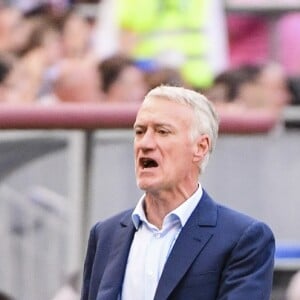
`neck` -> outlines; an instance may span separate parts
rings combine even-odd
[[[146,192],[145,200],[144,205],[144,209],[147,220],[161,230],[165,216],[178,207],[183,203],[197,190],[198,186],[197,185],[189,191],[186,190],[174,193],[175,192],[157,192],[159,193]]]

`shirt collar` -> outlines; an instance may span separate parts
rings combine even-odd
[[[185,225],[188,219],[199,202],[202,196],[203,192],[200,182],[198,185],[198,189],[191,196],[178,207],[169,213],[166,217],[170,215],[177,217],[180,221],[182,227]],[[143,207],[145,194],[139,200],[132,214],[132,220],[134,225],[137,230],[142,222],[147,222],[146,216]]]

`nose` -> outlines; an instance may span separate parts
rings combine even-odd
[[[135,140],[136,147],[141,148],[139,149],[147,150],[154,149],[156,144],[156,143],[155,139],[154,134],[151,130],[147,130],[145,133],[140,136],[137,136]]]

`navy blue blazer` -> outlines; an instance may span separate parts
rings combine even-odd
[[[250,217],[218,204],[211,199],[208,194],[204,191],[202,198],[179,235],[167,260],[158,284],[154,300],[269,300],[272,286],[275,243],[273,234],[267,225]],[[91,229],[85,262],[81,300],[117,300],[121,290],[128,256],[131,244],[135,231],[131,218],[132,210],[122,213],[96,225]]]

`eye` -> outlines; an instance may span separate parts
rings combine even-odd
[[[168,135],[169,131],[168,131],[164,129],[158,129],[157,132],[161,135],[166,136],[164,135]]]
[[[143,134],[143,130],[140,128],[136,128],[134,129],[136,137],[138,135],[139,135]]]

